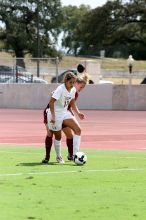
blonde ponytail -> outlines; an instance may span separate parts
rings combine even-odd
[[[85,73],[82,74],[81,77],[86,83],[88,83],[90,79],[90,78],[89,74],[85,72]]]

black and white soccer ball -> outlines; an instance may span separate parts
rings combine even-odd
[[[87,161],[87,157],[85,153],[81,152],[77,152],[74,157],[74,161],[76,165],[84,165]]]

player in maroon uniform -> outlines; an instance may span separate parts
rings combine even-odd
[[[46,127],[47,133],[45,140],[45,148],[46,152],[45,159],[42,160],[42,163],[47,164],[50,158],[50,154],[52,145],[52,139],[53,137],[52,132],[49,131],[47,124],[47,109],[49,108],[49,104],[44,111],[44,123]],[[62,128],[62,129],[66,136],[66,142],[68,149],[68,160],[73,160],[73,134],[71,129],[70,128],[63,125]],[[76,91],[77,91],[75,95],[75,99],[77,99],[80,91],[85,87],[86,83],[86,77],[81,77],[83,78],[77,78],[75,85]],[[73,114],[71,106],[69,104],[68,110]]]

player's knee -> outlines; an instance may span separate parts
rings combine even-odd
[[[75,134],[77,135],[81,135],[81,129],[82,128],[78,127],[75,129]]]
[[[73,135],[71,134],[67,134],[66,137],[68,139],[72,139],[73,137]]]
[[[53,138],[53,134],[49,133],[47,133],[47,135],[49,138]]]
[[[61,140],[61,134],[55,133],[55,139],[59,141]]]

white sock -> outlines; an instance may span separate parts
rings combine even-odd
[[[61,155],[61,140],[59,141],[55,139],[54,141],[54,145],[57,158],[58,157],[62,156]]]
[[[79,150],[81,140],[81,136],[77,135],[74,135],[73,138],[73,155],[75,155]]]

